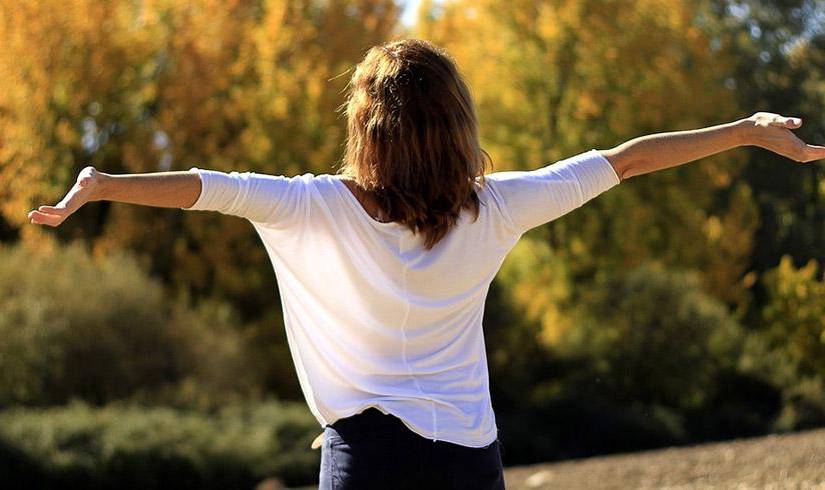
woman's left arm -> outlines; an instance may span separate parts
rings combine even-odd
[[[801,163],[825,159],[825,147],[806,144],[792,133],[791,129],[798,129],[802,124],[801,119],[767,112],[757,112],[752,116],[732,122],[699,129],[653,134],[635,138],[608,150],[599,151],[613,166],[621,180],[659,170],[676,166],[740,146],[757,146],[767,149]]]

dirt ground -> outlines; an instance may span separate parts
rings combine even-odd
[[[505,482],[507,490],[559,489],[567,490],[692,489],[781,490],[791,489],[825,490],[825,428],[791,434],[744,439],[686,447],[664,449],[562,462],[510,467],[505,468]],[[307,486],[299,490],[311,490],[317,487]]]
[[[584,459],[580,460],[506,468],[505,477],[507,490],[546,489],[682,489],[825,489],[825,429],[783,435],[777,435],[692,446]]]

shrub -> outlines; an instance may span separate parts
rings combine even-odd
[[[759,325],[748,339],[743,357],[743,365],[746,369],[767,379],[780,390],[782,401],[781,411],[774,424],[773,430],[784,431],[820,426],[825,423],[825,282],[821,277],[819,264],[813,259],[800,267],[795,266],[790,256],[783,256],[778,265],[764,273],[761,283],[764,287],[765,299],[760,310]]]
[[[320,453],[310,449],[310,443],[319,430],[319,426],[304,404],[269,401],[264,403],[229,406],[213,414],[169,408],[150,408],[117,403],[97,409],[81,401],[46,409],[15,408],[0,412],[0,474],[5,488],[37,488],[94,489],[98,488],[151,489],[197,488],[202,489],[249,489],[265,478],[276,477],[289,486],[316,483]]]
[[[703,404],[712,390],[719,369],[735,366],[741,349],[742,335],[740,328],[723,304],[703,292],[697,274],[670,270],[653,264],[645,264],[623,276],[610,276],[593,289],[582,313],[580,327],[570,330],[559,350],[568,355],[582,355],[592,360],[596,373],[602,376],[601,390],[608,390],[616,400],[662,405],[679,410],[694,408]]]
[[[815,260],[811,260],[801,268],[794,267],[791,257],[784,256],[777,267],[766,272],[763,279],[768,298],[762,309],[762,319],[765,325],[761,337],[766,341],[768,349],[778,349],[782,350],[794,372],[800,377],[818,376],[825,377],[825,280],[820,279],[819,265]]]
[[[233,313],[226,307],[216,303],[205,303],[192,310],[183,301],[173,302],[166,298],[163,286],[146,275],[132,257],[120,252],[97,259],[90,256],[79,242],[46,253],[37,253],[20,246],[0,247],[0,356],[0,406],[12,404],[42,405],[63,403],[75,397],[96,403],[189,387],[187,397],[195,398],[194,392],[250,391],[256,382],[245,363]]]

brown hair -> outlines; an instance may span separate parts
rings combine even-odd
[[[431,249],[456,223],[463,208],[470,209],[477,220],[480,203],[474,187],[477,177],[483,186],[487,164],[492,165],[491,157],[479,146],[476,114],[468,87],[451,56],[443,49],[426,40],[407,39],[387,42],[369,49],[349,81],[347,101],[338,108],[346,110],[348,132],[344,157],[338,173],[354,180],[356,184],[374,198],[381,210],[393,221],[406,225],[415,233],[424,233],[426,249]]]

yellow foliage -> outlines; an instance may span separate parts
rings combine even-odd
[[[509,292],[511,301],[524,312],[527,321],[537,323],[540,327],[537,341],[548,347],[555,346],[563,333],[573,325],[572,319],[566,310],[571,294],[568,274],[564,265],[545,242],[529,237],[523,237],[510,253],[501,268],[499,278]]]
[[[821,342],[825,335],[825,281],[820,276],[818,262],[812,259],[798,269],[790,256],[784,255],[781,259],[779,265],[765,274],[765,284],[770,297],[763,310],[764,318],[768,325],[768,337],[774,344],[782,346],[801,373],[822,375],[825,371],[825,342]]]
[[[710,49],[710,38],[693,23],[703,4],[686,0],[611,0],[596,2],[577,0],[528,1],[454,0],[447,2],[422,2],[414,34],[432,39],[453,53],[469,83],[478,106],[482,146],[492,155],[496,170],[533,169],[592,148],[607,148],[644,134],[702,127],[740,117],[732,92],[722,82],[734,64],[728,56]],[[548,237],[559,257],[568,261],[573,272],[593,272],[604,266],[632,267],[654,257],[676,267],[701,269],[703,285],[710,293],[742,311],[749,301],[749,291],[741,279],[746,274],[758,219],[753,197],[746,185],[730,190],[730,203],[717,207],[714,192],[729,186],[744,162],[742,153],[728,152],[682,168],[662,172],[620,186],[598,201],[553,223]]]
[[[20,227],[24,239],[36,240],[49,230],[32,230],[25,216],[34,205],[58,202],[81,168],[90,164],[108,173],[180,170],[195,166],[220,170],[245,170],[291,175],[307,171],[330,172],[340,153],[346,126],[334,109],[343,102],[347,76],[335,78],[359,61],[368,47],[394,36],[400,12],[393,0],[348,0],[339,2],[222,0],[117,2],[101,2],[96,0],[24,2],[0,0],[0,171],[0,213],[13,227]],[[94,240],[99,253],[121,248],[137,250],[175,282],[197,285],[220,295],[223,287],[235,294],[271,298],[271,290],[254,287],[272,272],[258,265],[265,262],[253,230],[246,223],[216,216],[203,217],[113,203],[107,210],[92,204],[57,233],[69,228]],[[195,242],[209,244],[204,250],[196,250]],[[172,244],[157,236],[174,237]]]

